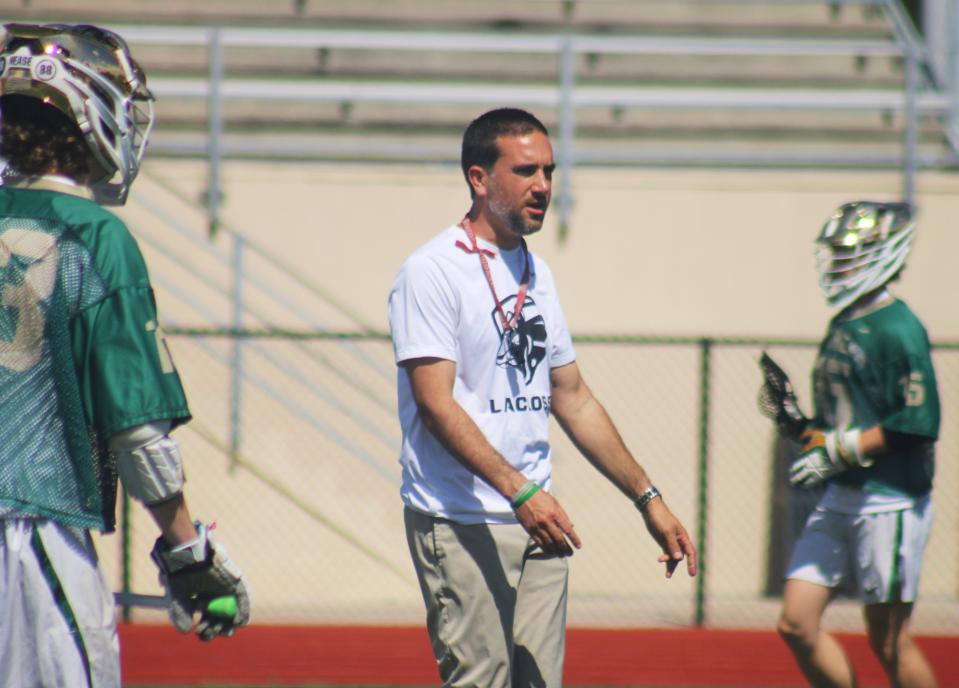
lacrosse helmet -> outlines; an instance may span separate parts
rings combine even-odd
[[[912,244],[914,233],[913,209],[910,203],[859,201],[841,205],[825,224],[816,241],[816,257],[820,287],[830,307],[844,308],[863,295],[883,286],[897,275],[902,268]]]
[[[37,99],[57,109],[78,125],[91,154],[91,176],[89,183],[98,200],[104,203],[117,205],[125,202],[130,185],[137,174],[154,121],[153,96],[147,88],[145,74],[132,57],[125,41],[115,33],[95,26],[58,24],[34,25],[10,23],[0,28],[0,118],[6,96],[23,96]]]

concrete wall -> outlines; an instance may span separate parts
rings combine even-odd
[[[546,258],[557,278],[568,319],[575,332],[679,335],[819,337],[830,314],[817,288],[812,242],[827,217],[838,204],[859,199],[894,200],[903,188],[900,175],[882,172],[582,169],[573,178],[575,204],[569,241],[559,244],[553,212],[542,231],[530,239],[531,249]],[[344,301],[371,325],[385,329],[385,298],[400,263],[413,248],[461,217],[468,207],[467,191],[458,169],[443,166],[229,163],[224,168],[225,199],[223,219],[276,250]],[[928,173],[917,177],[918,234],[907,272],[897,290],[923,318],[935,339],[959,339],[959,323],[946,287],[959,242],[954,220],[959,216],[959,176]],[[195,199],[204,185],[204,167],[195,163],[151,161],[145,170]]]

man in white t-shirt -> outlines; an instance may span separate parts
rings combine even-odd
[[[567,513],[552,495],[548,416],[552,412],[583,455],[636,504],[650,533],[660,545],[667,578],[685,557],[689,575],[696,575],[696,550],[685,530],[624,444],[611,420],[582,379],[549,266],[528,251],[523,237],[540,229],[550,201],[554,162],[547,130],[533,115],[519,109],[493,109],[472,122],[464,134],[461,165],[473,199],[468,215],[415,251],[402,266],[389,296],[389,317],[398,370],[399,415],[403,433],[401,457],[407,538],[427,609],[427,626],[442,679],[447,686],[558,686],[562,684],[568,557],[582,544]]]

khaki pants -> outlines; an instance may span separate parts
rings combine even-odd
[[[519,525],[464,525],[405,509],[407,539],[427,610],[427,627],[444,686],[488,688],[561,687],[564,654],[568,566],[566,558],[544,555]]]

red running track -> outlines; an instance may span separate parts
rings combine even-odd
[[[146,684],[188,685],[192,684],[291,685],[310,683],[349,684],[438,685],[438,680],[425,629],[417,627],[331,626],[252,626],[240,630],[234,637],[202,643],[191,635],[182,637],[168,625],[122,624],[120,628],[122,666],[125,685]],[[619,630],[571,628],[568,632],[565,684],[573,686],[603,685],[781,687],[805,685],[782,641],[774,633],[765,631],[628,629]],[[917,639],[936,671],[941,688],[959,688],[959,636],[925,636]],[[857,671],[861,688],[888,685],[863,636],[839,634],[839,638]]]

